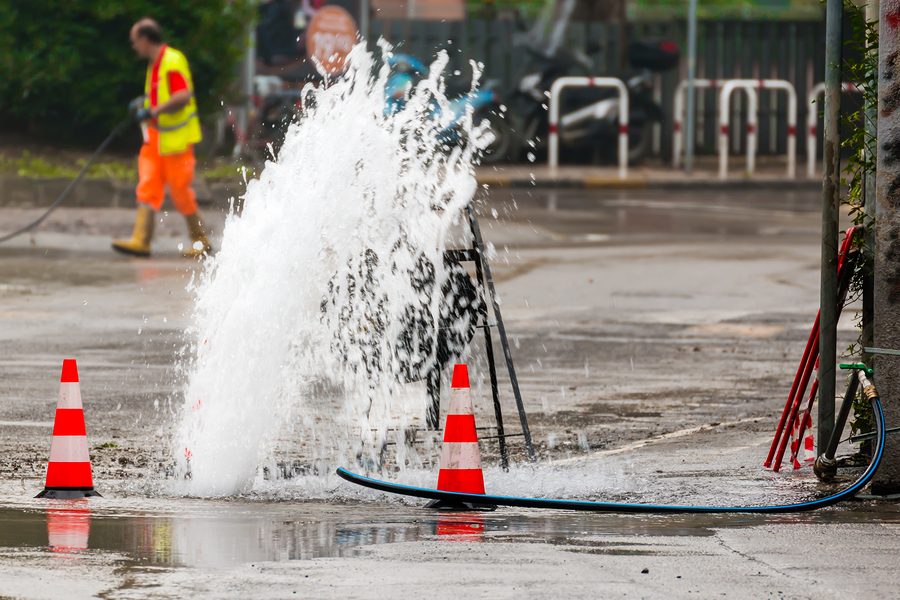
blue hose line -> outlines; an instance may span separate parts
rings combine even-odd
[[[337,474],[346,480],[359,485],[386,492],[421,498],[479,505],[492,505],[531,508],[620,513],[781,513],[811,511],[829,506],[850,498],[867,484],[874,475],[882,459],[886,436],[882,406],[879,397],[871,399],[876,429],[878,434],[876,452],[867,469],[857,481],[846,490],[825,498],[807,502],[775,506],[752,506],[728,507],[649,505],[511,497],[459,493],[406,486],[372,479],[351,473],[342,468],[337,469]]]

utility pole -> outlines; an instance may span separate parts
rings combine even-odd
[[[370,13],[370,0],[360,0],[360,12],[359,35],[364,44],[368,42]]]
[[[825,87],[824,106],[824,162],[821,255],[819,352],[818,388],[819,400],[818,413],[817,454],[823,453],[831,437],[834,424],[836,350],[838,286],[837,272],[840,193],[840,109],[842,89],[842,34],[843,0],[827,0],[826,9]]]
[[[898,9],[895,2],[882,2],[880,8],[878,98],[877,140],[878,144],[876,183],[874,270],[874,347],[882,349],[900,349],[900,44],[898,40]],[[884,409],[886,428],[895,427],[900,420],[900,355],[876,354],[874,358],[876,381]],[[892,493],[900,491],[900,439],[890,435],[886,442],[884,459],[872,485],[874,493]]]
[[[240,131],[247,131],[250,120],[251,98],[254,93],[254,78],[256,70],[256,20],[254,19],[247,27],[246,48],[240,64],[239,86],[245,99],[241,108],[236,114],[237,126]],[[237,158],[240,154],[242,145],[239,140],[234,147],[234,157]]]
[[[697,28],[697,0],[689,0],[687,36],[688,49],[687,64],[688,78],[686,106],[685,133],[684,137],[685,141],[684,157],[685,161],[685,171],[688,176],[692,175],[694,144],[696,110],[695,106],[696,90],[695,84],[696,74]]]

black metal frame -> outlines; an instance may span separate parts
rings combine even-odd
[[[489,321],[487,302],[482,303],[479,314],[481,323],[477,326],[483,330],[490,378],[501,459],[501,467],[507,470],[509,463],[506,437],[523,434],[529,458],[533,463],[536,459],[532,440],[505,329],[478,222],[473,205],[469,204],[466,210],[472,236],[472,248],[449,250],[445,252],[445,259],[454,262],[473,262],[476,270],[476,282],[482,292],[482,298],[490,299],[499,335],[522,428],[522,434],[505,434],[499,391],[496,365],[494,360],[492,335],[490,330],[492,326]],[[427,381],[428,391],[432,403],[428,410],[427,421],[429,428],[435,430],[439,428],[440,409],[440,372],[436,369],[429,374]]]

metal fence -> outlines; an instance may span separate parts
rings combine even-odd
[[[824,21],[701,21],[698,25],[698,78],[719,79],[734,78],[787,80],[794,85],[799,98],[804,99],[812,86],[824,79]],[[508,21],[469,20],[462,22],[372,21],[369,39],[383,36],[400,51],[428,60],[440,49],[446,49],[450,56],[450,68],[466,72],[469,59],[484,63],[484,78],[501,80],[503,90],[509,90],[527,66],[528,54],[513,45],[515,25]],[[686,49],[685,24],[681,22],[619,24],[575,23],[569,27],[568,40],[570,47],[584,48],[588,40],[599,44],[600,51],[592,56],[597,64],[594,75],[614,75],[628,69],[624,62],[625,40],[636,38],[658,38],[674,41]],[[782,154],[786,152],[787,104],[783,94],[763,89],[760,93],[758,148],[759,154]],[[667,158],[671,155],[674,92],[678,82],[686,76],[686,61],[682,58],[681,66],[657,77],[657,98],[663,107],[666,119],[654,144],[657,153]],[[697,90],[697,153],[714,153],[718,134],[716,90]],[[730,144],[732,152],[743,152],[746,141],[746,100],[737,95],[732,102],[733,112]],[[805,124],[808,111],[818,109],[800,100],[798,121]],[[801,156],[806,154],[806,138],[800,134],[797,148]]]

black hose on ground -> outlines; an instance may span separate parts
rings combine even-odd
[[[868,398],[872,406],[875,428],[877,435],[873,458],[865,471],[855,483],[845,490],[820,499],[785,505],[759,506],[682,506],[634,504],[497,496],[451,492],[406,486],[369,478],[338,468],[337,475],[349,482],[385,492],[440,501],[435,507],[459,506],[505,506],[540,509],[555,509],[598,512],[642,514],[709,513],[756,513],[771,514],[808,511],[826,507],[852,498],[874,477],[884,453],[885,431],[883,409],[879,398],[873,387]]]
[[[14,238],[35,228],[49,216],[55,209],[59,207],[69,194],[82,179],[94,161],[105,149],[114,137],[118,135],[122,129],[132,121],[131,116],[118,124],[115,128],[97,149],[73,181],[67,187],[59,197],[38,219],[27,225],[13,232],[0,237],[0,244]]]

